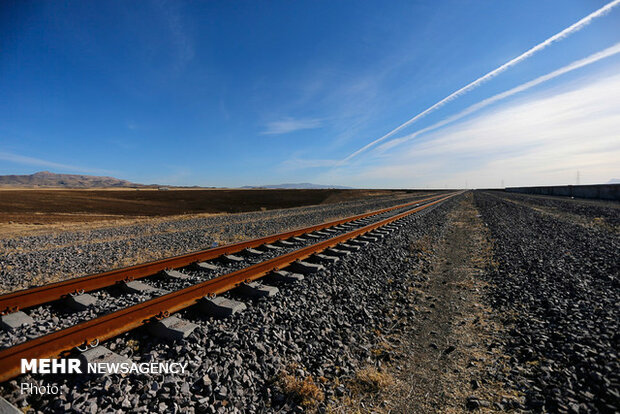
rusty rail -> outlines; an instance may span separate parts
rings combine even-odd
[[[172,314],[195,304],[203,297],[226,292],[242,283],[260,278],[271,272],[285,267],[297,260],[302,260],[314,254],[361,235],[411,214],[422,210],[452,197],[460,193],[452,193],[442,198],[352,231],[248,267],[132,306],[26,342],[0,351],[0,382],[6,381],[20,374],[21,367],[20,363],[21,359],[48,358],[56,358],[68,355],[74,347],[95,342],[102,342],[143,325],[163,314]]]
[[[61,299],[75,292],[88,292],[111,286],[119,282],[143,278],[154,275],[163,270],[178,268],[186,266],[198,261],[214,259],[223,255],[239,252],[247,248],[252,248],[297,236],[352,221],[439,198],[444,195],[442,194],[407,203],[313,226],[243,242],[231,244],[155,261],[101,273],[74,278],[42,286],[21,290],[0,296],[0,313],[8,313]]]

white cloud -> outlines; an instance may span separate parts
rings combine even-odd
[[[112,173],[111,171],[98,169],[92,169],[49,161],[27,156],[4,152],[0,152],[0,160],[2,160],[18,164],[38,166],[40,167],[53,168],[59,170],[64,170],[76,172],[102,174],[108,174]]]
[[[473,81],[434,104],[391,131],[354,152],[341,161],[345,163],[371,147],[385,140],[413,123],[427,114],[441,107],[449,102],[470,91],[522,61],[527,59],[536,53],[578,31],[590,24],[593,20],[606,14],[613,8],[620,4],[620,0],[614,0],[601,8],[535,46],[504,64]]]
[[[620,75],[615,75],[564,88],[562,92],[541,94],[505,105],[492,112],[482,114],[468,121],[459,123],[431,134],[424,142],[410,141],[396,151],[385,152],[375,165],[356,170],[346,167],[337,168],[319,179],[326,180],[337,176],[341,182],[361,187],[372,186],[406,187],[427,185],[439,187],[447,186],[463,186],[466,179],[471,187],[499,186],[502,179],[509,185],[564,184],[575,183],[576,172],[580,171],[582,183],[602,183],[620,174],[620,111]]]
[[[282,120],[267,123],[265,131],[261,132],[262,135],[272,135],[289,133],[301,130],[320,128],[323,124],[323,119],[299,119],[287,118]]]
[[[332,167],[338,164],[338,160],[330,159],[307,159],[291,158],[281,163],[282,167],[293,169],[315,168],[322,167]]]
[[[178,72],[184,69],[193,59],[195,55],[194,41],[188,34],[183,20],[181,11],[178,4],[174,2],[162,1],[157,3],[160,11],[165,20],[169,31],[171,44],[174,49],[175,59],[172,61],[174,70]]]
[[[404,137],[391,140],[378,147],[379,151],[384,151],[402,143],[413,139],[430,131],[438,129],[497,102],[527,90],[548,81],[575,70],[620,53],[620,42],[613,46],[574,62],[559,69],[530,81],[504,92],[500,93],[471,106],[460,112],[428,127],[419,130]]]

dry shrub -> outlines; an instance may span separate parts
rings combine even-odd
[[[351,389],[359,394],[364,393],[377,393],[388,388],[389,387],[394,384],[394,378],[388,373],[378,371],[375,367],[367,367],[356,372],[355,378],[352,379],[350,386]]]
[[[279,385],[283,393],[297,403],[310,410],[315,409],[324,399],[324,393],[316,384],[311,376],[307,376],[304,378],[300,378],[295,375],[295,371],[292,367],[280,374]]]

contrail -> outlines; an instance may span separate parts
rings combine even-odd
[[[440,107],[462,95],[524,60],[530,57],[537,52],[558,41],[582,29],[595,19],[607,13],[614,7],[620,4],[620,0],[614,0],[565,29],[528,50],[527,51],[488,73],[449,95],[388,133],[366,145],[343,159],[340,163],[346,162],[371,147],[393,135],[422,117]]]
[[[470,114],[496,102],[526,90],[564,74],[620,53],[620,43],[616,43],[615,45],[582,59],[576,61],[566,66],[506,91],[493,96],[473,105],[458,113],[452,116],[425,128],[421,129],[401,138],[394,139],[384,144],[379,148],[384,147],[391,148],[402,143],[413,139],[420,135],[430,131],[435,130]]]

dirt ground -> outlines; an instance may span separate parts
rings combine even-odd
[[[470,192],[450,215],[449,230],[439,245],[431,246],[429,240],[421,240],[418,250],[429,252],[434,249],[432,265],[417,271],[424,281],[416,284],[409,291],[418,314],[408,333],[400,337],[392,337],[387,340],[398,358],[372,373],[374,389],[359,392],[352,400],[346,402],[346,408],[341,412],[408,413],[462,413],[475,409],[479,412],[493,412],[501,409],[506,401],[519,398],[514,392],[505,390],[502,384],[489,380],[497,370],[507,370],[507,357],[502,353],[497,340],[502,334],[500,323],[483,301],[485,285],[480,276],[488,266],[492,266],[492,246],[487,229],[479,218]]]
[[[362,198],[388,196],[402,196],[415,191],[383,190],[341,190],[337,189],[317,190],[261,190],[221,189],[173,189],[165,191],[152,190],[104,189],[91,190],[65,189],[0,189],[0,235],[30,234],[41,228],[48,230],[75,230],[105,226],[130,224],[158,217],[187,216],[200,216],[224,213],[235,213],[296,207],[344,202]]]

